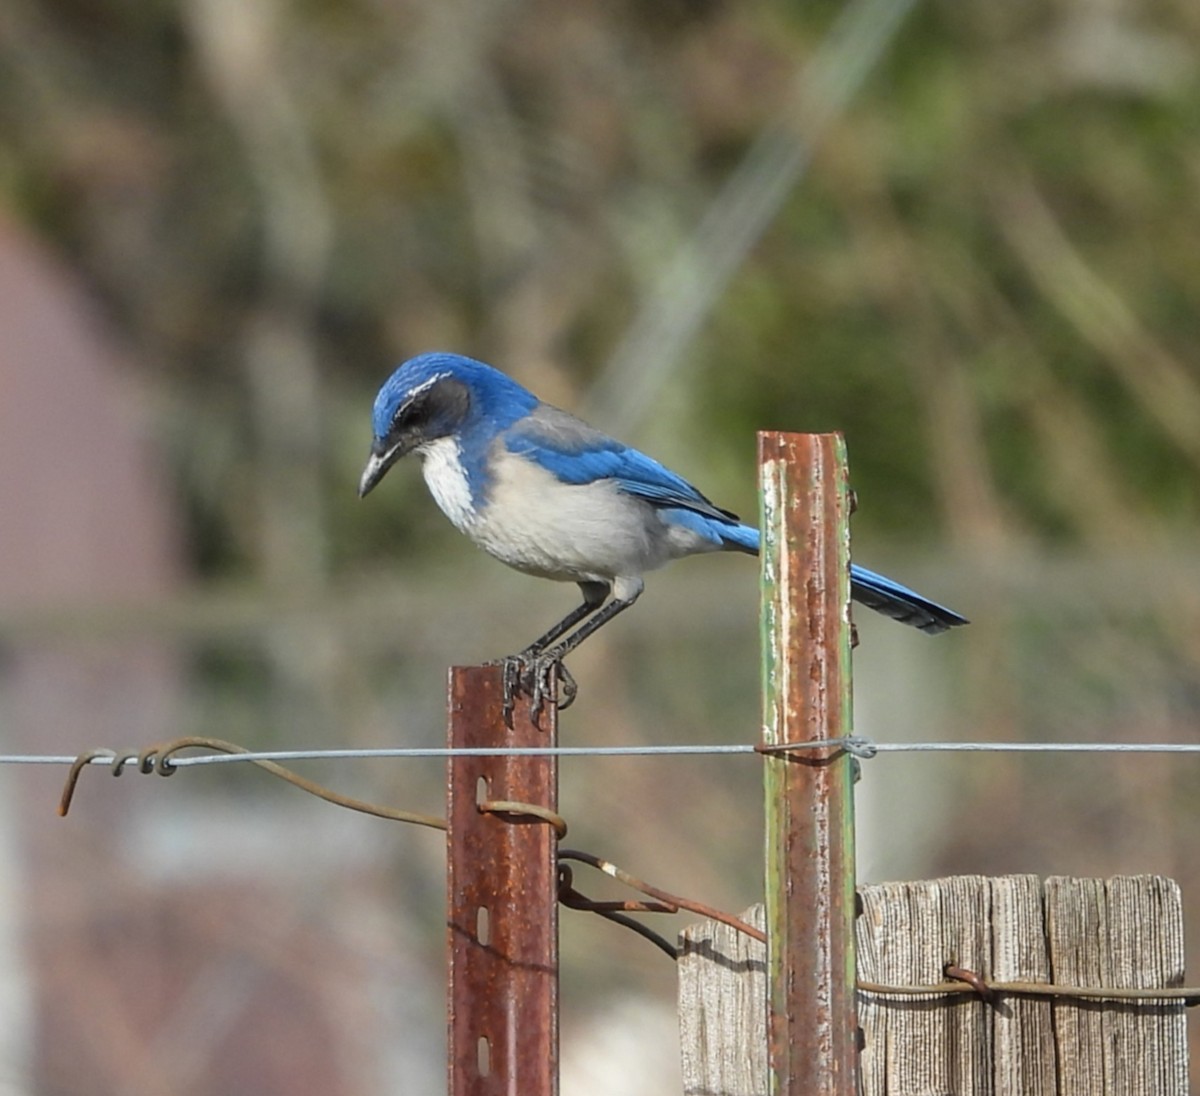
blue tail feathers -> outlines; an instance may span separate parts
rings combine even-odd
[[[757,555],[760,547],[760,534],[757,528],[740,523],[722,523],[718,530],[721,540],[726,548],[737,550]]]
[[[950,628],[968,623],[965,617],[928,599],[897,582],[859,566],[851,564],[851,599],[894,620],[916,627],[927,634],[937,634]],[[721,538],[729,548],[755,554],[759,552],[760,540],[758,529],[744,524],[731,524],[720,527]]]
[[[893,580],[852,564],[851,569],[851,597],[860,603],[893,619],[918,628],[927,634],[937,634],[950,628],[968,623],[965,617],[928,599]]]

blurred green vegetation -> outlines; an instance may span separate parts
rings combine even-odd
[[[419,554],[425,530],[407,485],[357,508],[351,495],[373,390],[398,359],[434,346],[468,351],[510,370],[554,400],[578,408],[670,255],[686,244],[708,205],[766,125],[805,117],[794,84],[844,9],[842,4],[371,3],[98,2],[13,0],[0,23],[0,190],[9,205],[83,272],[153,389],[190,517],[194,561],[205,574],[323,576],[397,547]],[[1099,544],[1125,536],[1182,538],[1196,525],[1200,430],[1197,227],[1200,222],[1200,27],[1191,4],[942,2],[919,5],[902,24],[861,91],[823,134],[811,162],[632,429],[681,453],[686,470],[737,509],[753,510],[750,432],[765,426],[847,432],[865,536],[996,546],[1014,540]],[[261,528],[273,520],[306,531],[307,554]]]

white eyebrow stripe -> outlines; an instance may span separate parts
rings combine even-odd
[[[389,429],[393,428],[401,414],[423,393],[428,390],[441,380],[452,376],[452,371],[443,371],[430,377],[409,391],[403,400],[396,408],[390,420]]]
[[[453,374],[447,370],[430,377],[414,388],[410,390],[406,397],[402,406],[408,406],[421,394],[429,389],[441,380],[449,377]]]

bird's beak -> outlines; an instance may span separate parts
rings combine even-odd
[[[360,479],[358,490],[359,497],[363,498],[376,486],[393,464],[406,454],[410,447],[399,441],[389,446],[382,441],[378,440],[374,443]]]

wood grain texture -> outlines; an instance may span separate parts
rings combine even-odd
[[[859,978],[889,985],[933,985],[943,981],[948,961],[994,982],[1036,982],[1088,987],[1149,988],[1184,984],[1183,905],[1177,884],[1159,876],[1120,877],[1104,880],[1017,875],[995,878],[971,876],[862,886],[862,912],[857,924]],[[860,993],[858,1013],[863,1032],[859,1071],[865,1096],[1188,1096],[1188,1072],[1185,1007],[1183,1000],[1140,1001],[1052,999],[1000,994],[989,1004],[973,994],[925,997]],[[687,929],[680,967],[681,1033],[686,1096],[762,1096],[769,1091],[763,1023],[768,993],[762,974],[764,946],[714,922]],[[761,925],[761,906],[742,915]]]
[[[1033,876],[966,877],[862,887],[864,913],[859,922],[859,976],[866,981],[906,985],[939,983],[945,962],[964,967],[988,981],[1055,982],[1062,985],[1146,988],[1183,984],[1182,901],[1176,884],[1157,876],[1121,877],[1109,880],[1051,878],[1043,884]],[[1185,1016],[1182,1002],[1131,1002],[1032,998],[1000,995],[993,1005],[974,997],[908,998],[863,993],[859,1013],[864,1035],[861,1069],[866,1096],[1188,1096]]]
[[[1183,985],[1184,965],[1182,899],[1177,884],[1160,876],[1135,876],[1100,881],[1052,877],[1046,881],[1046,921],[1052,967],[1057,981],[1131,988]],[[1099,1092],[1151,1096],[1184,1096],[1188,1090],[1186,1019],[1182,1002],[1142,1003],[1110,1002],[1073,1004],[1062,1000],[1052,1005],[1064,1096]]]
[[[986,1004],[971,995],[955,998],[898,998],[862,994],[858,1013],[864,1036],[861,1065],[864,1096],[917,1096],[990,1096],[993,1091],[988,1063],[993,1045]],[[935,984],[943,980],[943,966],[949,961],[981,974],[990,975],[990,939],[987,879],[968,876],[912,883],[890,883],[860,888],[863,912],[858,921],[860,977],[888,984]]]
[[[768,1083],[767,1036],[767,980],[766,945],[723,923],[708,921],[687,927],[680,935],[679,976],[680,1044],[685,1096],[766,1096]],[[760,903],[741,915],[743,919],[761,929],[765,926],[765,909]]]

